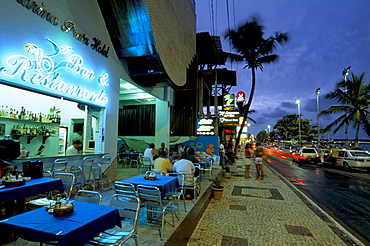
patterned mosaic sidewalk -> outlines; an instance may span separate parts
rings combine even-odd
[[[221,200],[215,200],[211,201],[188,242],[187,246],[197,246],[262,245],[336,245],[363,245],[327,217],[319,209],[307,202],[299,191],[291,187],[282,179],[265,165],[264,167],[266,176],[264,181],[244,178],[244,166],[241,159],[232,169],[232,178],[224,180],[225,189]],[[255,166],[251,167],[251,175],[255,177]]]

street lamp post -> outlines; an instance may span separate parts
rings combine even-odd
[[[343,70],[342,75],[343,77],[344,75],[345,89],[346,94],[347,92],[346,80],[348,73],[349,75],[349,71],[351,68],[351,66],[349,66]],[[346,126],[345,130],[346,138],[346,148],[348,148],[348,123],[347,119],[346,120]],[[347,118],[348,114],[348,112],[346,112],[346,118]]]
[[[319,102],[319,96],[321,88],[317,88],[319,89],[316,89],[316,98],[317,114],[317,119],[318,135],[318,146],[320,146],[320,131],[321,133],[320,124],[320,117],[319,113],[320,115]]]
[[[298,121],[299,125],[298,123],[299,129],[298,128],[299,132],[298,130],[299,138],[299,143],[301,146],[301,123],[300,108],[300,100],[296,100],[295,103],[297,104],[298,110]]]
[[[270,134],[271,126],[269,125],[267,125],[268,129],[268,137],[270,143]]]

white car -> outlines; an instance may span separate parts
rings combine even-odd
[[[342,150],[338,152],[338,156],[336,162],[336,164],[342,166],[345,170],[349,170],[352,168],[364,168],[370,170],[370,155],[368,152],[360,150]]]
[[[297,151],[294,155],[294,160],[299,163],[308,162],[312,161],[316,164],[318,164],[320,161],[320,156],[318,152],[315,148],[309,147],[305,147],[307,148],[302,148]]]

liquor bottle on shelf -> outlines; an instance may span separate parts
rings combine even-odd
[[[8,118],[13,118],[13,109],[11,108],[9,109]]]
[[[8,105],[7,107],[6,105],[4,112],[4,117],[8,117],[9,111]]]

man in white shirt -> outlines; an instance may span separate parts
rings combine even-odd
[[[182,157],[181,158],[181,159],[175,162],[173,166],[173,172],[194,172],[195,170],[194,166],[192,162]]]
[[[66,150],[66,155],[75,155],[79,154],[79,150],[81,143],[81,141],[79,140],[74,140],[71,146],[69,146]]]

